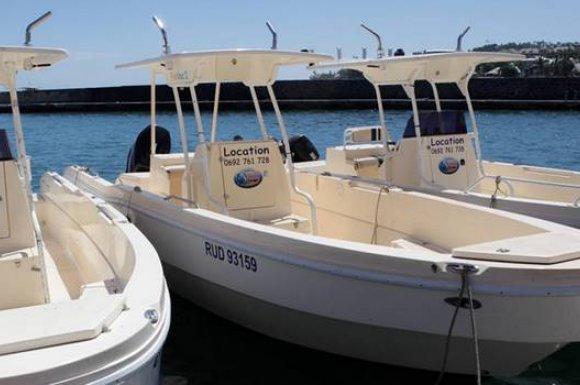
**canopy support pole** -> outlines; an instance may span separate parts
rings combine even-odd
[[[436,111],[440,113],[442,111],[440,99],[437,87],[437,84],[434,82],[429,82],[432,88],[434,99],[435,104],[436,108]]]
[[[198,149],[203,147],[199,145],[204,145],[201,155],[196,149],[196,156],[201,156],[204,182],[204,187],[206,194],[210,201],[218,207],[225,214],[227,214],[228,210],[222,202],[215,198],[211,190],[209,173],[208,156],[208,147],[205,145],[206,143],[203,123],[198,100],[194,84],[189,86],[195,117],[197,128]],[[188,168],[189,166],[191,162],[188,162]],[[217,103],[216,99],[213,103]],[[190,185],[188,181],[188,189]],[[193,178],[189,178],[190,181]]]
[[[180,134],[180,138],[183,152],[185,169],[183,177],[183,181],[186,181],[186,189],[187,199],[191,201],[193,200],[193,192],[192,186],[190,182],[190,169],[189,154],[187,138],[187,134],[186,127],[181,104],[178,87],[172,85],[172,89],[178,117],[178,122]]]
[[[384,132],[383,139],[383,144],[387,150],[387,142],[391,140],[390,132],[387,127],[385,117],[380,88],[379,84],[373,84],[375,89],[378,104],[379,118],[379,122]]]
[[[386,163],[389,151],[388,142],[392,139],[389,130],[387,129],[384,111],[382,97],[379,84],[373,83],[375,90],[376,95],[379,114],[379,122],[382,129],[382,135],[381,137],[382,145],[386,153],[383,155],[382,170],[383,177],[386,181],[387,177],[387,170]]]
[[[288,170],[288,175],[291,186],[296,193],[304,198],[308,203],[310,208],[312,225],[311,232],[313,235],[317,235],[317,221],[316,208],[313,199],[311,195],[299,189],[296,185],[295,180],[294,169],[291,152],[289,144],[289,138],[276,98],[272,86],[268,83],[267,88],[277,119],[281,133],[286,155],[286,163]]]
[[[416,139],[417,163],[417,172],[421,182],[425,182],[430,185],[432,184],[432,181],[428,180],[424,177],[423,168],[424,158],[423,160],[422,145],[422,138],[421,133],[419,111],[415,91],[415,82],[414,77],[407,83],[402,85],[406,93],[411,100],[412,107],[413,113],[413,120]]]
[[[150,125],[151,129],[150,132],[151,136],[150,141],[150,156],[156,155],[156,144],[157,146],[156,139],[156,75],[153,70],[151,73],[151,89],[150,93],[151,95],[150,110],[151,120]]]
[[[24,179],[24,186],[26,191],[27,199],[31,216],[35,238],[35,242],[38,250],[39,262],[39,268],[41,272],[41,278],[43,289],[43,294],[45,303],[50,303],[50,294],[48,288],[48,283],[44,247],[44,243],[34,204],[34,200],[31,183],[31,173],[29,168],[28,157],[26,151],[22,125],[17,94],[15,76],[16,78],[16,70],[9,65],[8,72],[8,88],[11,102],[14,130],[16,138],[18,155],[18,163],[21,174]]]
[[[198,144],[202,144],[206,142],[204,128],[198,101],[197,95],[195,89],[195,85],[191,85],[189,87],[192,100],[193,108],[196,122],[197,130],[197,138]]]
[[[212,118],[211,135],[211,142],[215,142],[216,139],[217,121],[219,106],[221,83],[217,82],[215,86],[215,94],[214,99],[213,114]]]
[[[262,136],[264,140],[268,138],[268,135],[263,116],[259,103],[255,89],[255,86],[249,86],[250,91],[252,99],[254,105],[258,120]]]
[[[473,134],[473,142],[475,147],[476,153],[477,162],[479,171],[481,175],[485,176],[487,175],[484,169],[483,164],[483,160],[480,143],[479,136],[479,132],[476,120],[473,106],[472,102],[468,88],[468,82],[474,72],[474,68],[471,68],[470,70],[462,80],[457,83],[459,89],[465,97],[471,123]]]

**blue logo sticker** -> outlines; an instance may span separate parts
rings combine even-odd
[[[248,169],[241,170],[241,171],[235,174],[234,178],[234,182],[238,187],[245,188],[252,188],[257,186],[261,183],[263,179],[263,175],[259,171],[252,169]]]
[[[454,158],[450,157],[446,158],[445,158],[440,162],[438,167],[440,172],[444,174],[449,175],[453,174],[457,172],[460,166],[460,164],[458,160]]]

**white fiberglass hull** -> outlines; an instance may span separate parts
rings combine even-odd
[[[0,383],[6,385],[61,384],[112,384],[157,385],[161,383],[161,352],[169,330],[171,314],[169,293],[157,253],[141,232],[116,210],[102,200],[84,194],[60,176],[50,173],[41,179],[41,192],[35,203],[44,240],[51,286],[51,303],[3,309],[0,313],[1,336],[0,341]],[[111,269],[114,275],[100,282],[98,272],[104,267]],[[57,284],[57,276],[62,278],[62,285]]]
[[[438,371],[443,359],[445,342],[454,308],[444,300],[457,297],[461,285],[458,275],[443,273],[430,260],[401,258],[396,254],[382,255],[378,246],[375,253],[360,251],[354,242],[326,241],[322,238],[275,229],[230,218],[204,210],[182,208],[146,192],[133,192],[127,187],[103,187],[92,192],[105,195],[121,209],[127,211],[132,221],[154,244],[163,261],[169,286],[182,296],[230,320],[276,338],[322,350],[367,360]],[[580,314],[580,290],[572,289],[565,293],[550,293],[550,282],[539,279],[534,285],[529,283],[529,272],[511,266],[512,269],[489,269],[477,279],[475,298],[482,306],[476,312],[482,370],[493,375],[515,374],[562,347],[567,342],[578,340],[580,326],[572,314]],[[475,357],[469,311],[461,309],[453,333],[447,371],[475,374]]]
[[[63,362],[67,357],[74,356],[74,349],[83,349],[92,342],[81,342],[73,346],[64,345],[44,349],[36,352],[32,351],[19,353],[10,357],[0,357],[0,371],[4,374],[0,381],[4,385],[62,384],[73,385],[98,384],[103,385],[123,384],[132,385],[161,385],[161,360],[162,348],[169,330],[170,318],[168,305],[158,321],[161,326],[157,331],[139,344],[127,344],[111,351],[96,352],[85,359],[80,359]],[[111,333],[106,339],[94,344],[97,351],[100,346],[105,346],[109,343],[113,344],[116,338],[115,333]],[[27,368],[26,373],[22,373],[12,376],[6,376],[7,371],[23,365]],[[34,365],[22,363],[29,359],[43,360]],[[60,365],[51,365],[47,363],[62,357]],[[164,303],[169,304],[169,293],[166,291]]]

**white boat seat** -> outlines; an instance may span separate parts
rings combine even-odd
[[[408,250],[428,252],[431,253],[435,252],[440,253],[445,253],[446,251],[442,249],[431,244],[424,243],[420,243],[417,241],[412,241],[408,239],[401,238],[391,241],[390,246],[396,248]]]
[[[95,338],[111,325],[121,312],[124,305],[124,296],[120,294],[109,294],[103,285],[95,285],[85,289],[81,299],[15,309],[3,310],[0,319],[0,355],[32,350]]]
[[[551,232],[546,232],[494,241],[460,247],[453,249],[453,257],[460,258],[505,262],[519,263],[550,264],[564,262],[580,258],[580,242],[574,234]]]
[[[151,157],[150,175],[151,175],[148,189],[158,194],[165,196],[183,196],[185,195],[182,190],[182,181],[185,168],[184,157],[182,153],[171,153],[169,154],[156,154]],[[190,159],[194,157],[194,153],[189,153]]]
[[[381,142],[384,134],[383,130],[381,126],[364,126],[360,127],[353,127],[347,128],[344,132],[344,144],[363,143]]]
[[[385,151],[381,144],[358,144],[356,145],[351,145],[344,147],[341,146],[335,147],[335,150],[341,150],[344,152],[344,156],[346,160],[352,162],[358,159],[373,157],[383,156],[385,153]]]
[[[272,220],[261,223],[273,226],[277,228],[281,228],[298,232],[303,233],[311,233],[311,224],[309,219],[296,215],[290,215],[281,218],[277,218]]]

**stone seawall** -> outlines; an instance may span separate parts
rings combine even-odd
[[[580,78],[473,78],[470,83],[470,92],[476,108],[482,109],[571,109],[580,110]],[[149,110],[150,86],[123,86],[96,88],[44,90],[27,89],[19,92],[19,99],[22,111],[32,112]],[[288,109],[349,109],[376,108],[374,88],[365,80],[286,80],[275,83],[274,87],[281,107]],[[222,84],[220,109],[253,109],[249,91],[243,85],[236,83]],[[409,109],[411,104],[400,86],[387,86],[382,88],[384,108],[401,109]],[[465,108],[464,99],[455,85],[439,85],[439,92],[446,108]],[[213,108],[214,85],[201,85],[196,88],[201,107],[205,109]],[[174,109],[171,88],[160,84],[157,88],[158,109]],[[418,82],[417,93],[422,108],[433,108],[431,88],[427,83]],[[0,112],[8,112],[10,107],[7,93],[0,93]],[[264,101],[264,108],[271,108],[265,89],[258,89],[258,98]],[[184,107],[191,106],[189,91],[185,89],[180,91]]]

